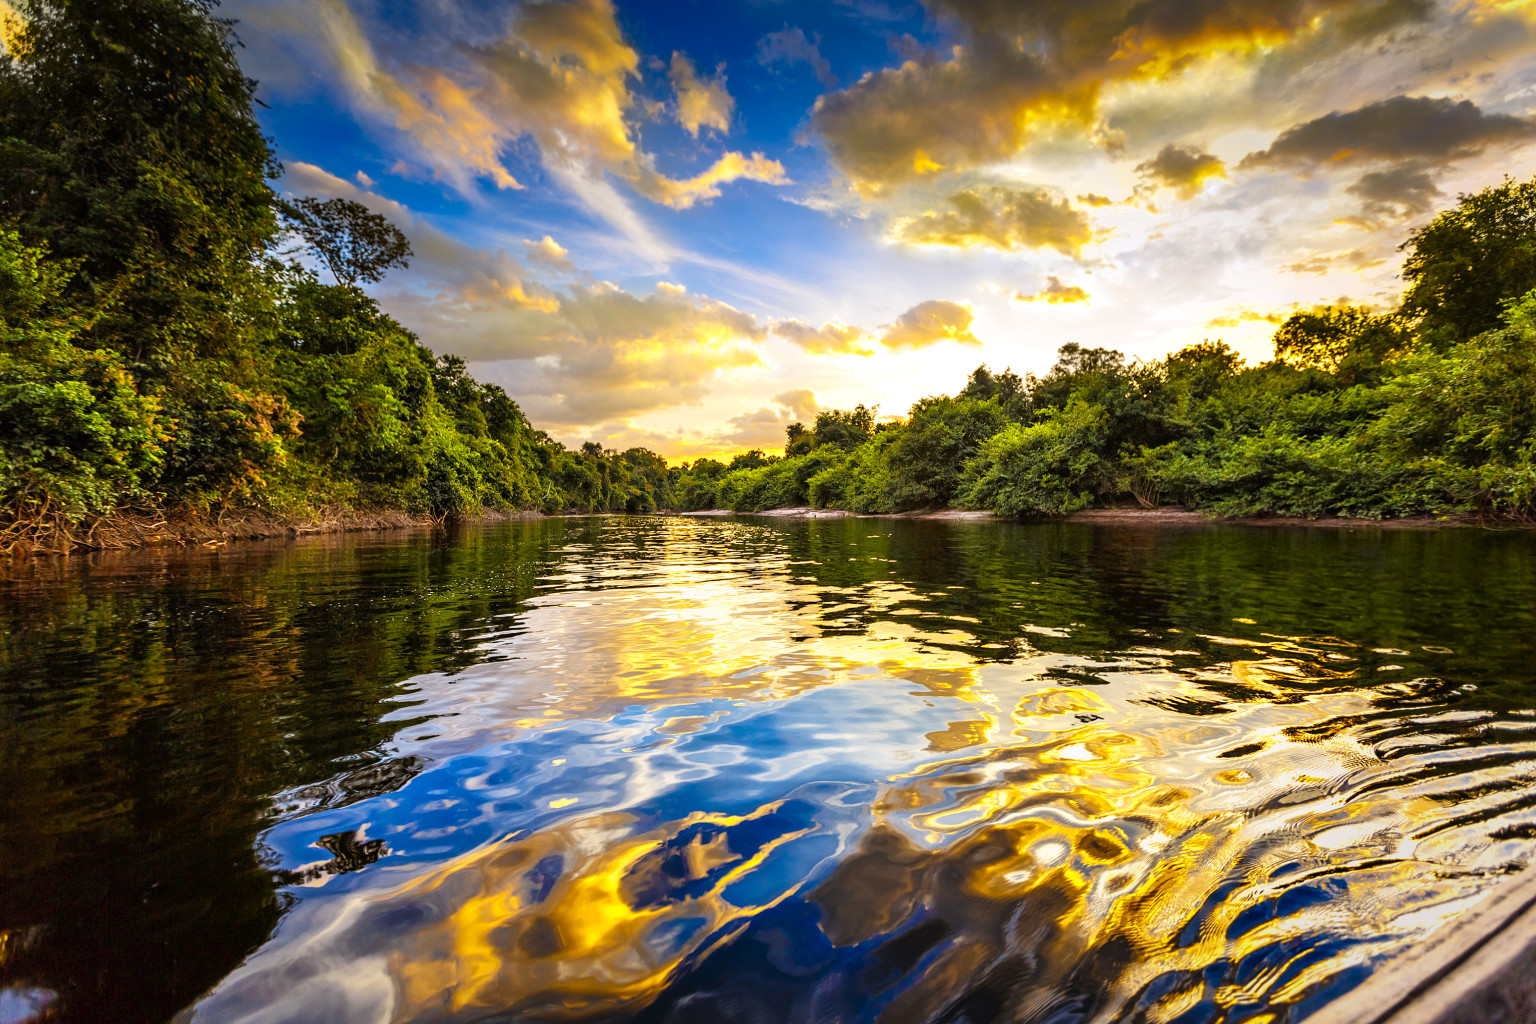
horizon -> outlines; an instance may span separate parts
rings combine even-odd
[[[1067,341],[1150,360],[1203,340],[1225,340],[1251,363],[1270,358],[1273,330],[1292,311],[1346,300],[1389,309],[1400,293],[1398,244],[1462,193],[1536,172],[1536,3],[1409,0],[1286,0],[1282,3],[1021,5],[994,0],[838,0],[833,6],[772,0],[722,6],[573,0],[474,3],[459,0],[224,0],[219,15],[236,19],[242,65],[259,83],[260,119],[285,167],[280,193],[356,199],[397,222],[416,249],[412,267],[367,290],[436,352],[462,355],[477,378],[503,386],[536,425],[569,446],[648,447],[672,461],[781,448],[788,424],[863,403],[897,415],[922,396],[956,391],[976,365],[1041,375]]]

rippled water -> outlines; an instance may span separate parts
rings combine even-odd
[[[1514,534],[890,522],[580,518],[511,523],[434,536],[376,537],[45,563],[0,583],[0,1019],[255,1021],[1297,1021],[1441,924],[1531,857],[1536,832],[1536,537]]]

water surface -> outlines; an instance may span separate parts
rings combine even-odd
[[[1529,534],[828,520],[790,522],[597,517],[517,522],[440,534],[374,536],[41,563],[0,583],[0,1020],[261,1022],[265,1021],[1296,1021],[1418,941],[1530,859],[1536,839],[1536,544]]]

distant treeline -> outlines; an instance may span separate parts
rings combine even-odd
[[[791,425],[783,458],[748,452],[726,465],[704,458],[686,469],[662,502],[685,510],[717,507],[749,511],[808,504],[869,514],[955,506],[1013,516],[1056,515],[1103,503],[1180,504],[1222,515],[1391,516],[1469,512],[1529,517],[1536,509],[1536,184],[1506,181],[1460,201],[1404,241],[1406,292],[1398,309],[1386,313],[1344,304],[1293,314],[1277,330],[1274,360],[1250,368],[1221,341],[1190,346],[1162,360],[1127,363],[1120,352],[1065,344],[1052,371],[1040,378],[978,368],[958,395],[924,398],[897,422],[880,422],[871,408],[822,412],[813,428]]]
[[[755,510],[806,504],[870,513],[959,506],[1018,516],[1059,514],[1099,502],[1181,503],[1220,514],[1399,515],[1477,510],[1528,516],[1536,501],[1536,182],[1507,182],[1469,196],[1406,239],[1405,300],[1392,313],[1340,305],[1292,315],[1275,335],[1276,359],[1250,368],[1221,342],[1194,345],[1161,361],[1127,363],[1120,353],[1068,344],[1045,377],[977,370],[957,396],[923,398],[902,421],[881,422],[872,408],[822,412],[813,425],[791,425],[782,457],[758,452],[671,468],[652,451],[569,450],[535,429],[501,388],[474,381],[456,356],[436,357],[357,287],[409,262],[407,240],[386,220],[347,200],[283,202],[269,184],[281,171],[252,114],[255,84],[243,76],[210,0],[24,0],[0,63],[0,548],[37,546],[115,517],[255,509],[292,517],[327,508],[410,511],[452,518],[485,509],[562,511]],[[295,239],[338,283],[327,284],[296,260]]]
[[[813,428],[792,425],[783,458],[749,452],[726,465],[701,459],[676,481],[670,501],[682,509],[717,507],[748,511],[807,504],[870,514],[954,506],[1013,516],[1051,516],[1106,503],[1181,504],[1220,515],[1387,516],[1471,512],[1524,517],[1536,512],[1536,199],[1536,183],[1506,182],[1462,199],[1404,242],[1407,290],[1398,310],[1382,313],[1355,306],[1325,307],[1289,316],[1275,335],[1276,359],[1250,368],[1221,341],[1190,346],[1162,360],[1127,363],[1120,352],[1063,345],[1054,369],[1041,378],[978,368],[958,395],[924,398],[899,422],[879,422],[870,408],[822,412]]]

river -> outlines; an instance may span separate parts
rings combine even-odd
[[[94,1022],[671,1021],[1294,1022],[1412,946],[1532,858],[1536,836],[1536,540],[1528,533],[894,521],[572,517],[461,528],[40,561],[0,577],[0,1019]]]

